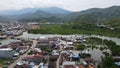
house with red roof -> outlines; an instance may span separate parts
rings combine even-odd
[[[31,55],[23,58],[24,61],[34,62],[34,63],[38,64],[43,61],[44,56],[39,54],[35,54],[37,55]]]

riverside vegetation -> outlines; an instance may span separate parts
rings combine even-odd
[[[107,28],[101,27],[99,27],[94,24],[85,23],[81,23],[77,22],[78,23],[72,23],[55,25],[56,24],[52,25],[40,25],[40,28],[38,29],[32,29],[28,30],[29,33],[38,34],[63,34],[61,35],[66,34],[66,35],[71,34],[85,34],[92,35],[90,34],[100,35],[114,37],[120,37],[120,33],[119,35],[120,31],[120,28],[116,28],[113,30]]]

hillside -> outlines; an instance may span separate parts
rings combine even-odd
[[[66,22],[72,22],[70,21],[74,22],[78,22],[76,21],[80,22],[93,23],[95,23],[99,20],[109,19],[116,18],[120,17],[120,6],[111,6],[113,7],[103,8],[94,8],[82,11],[78,12],[74,12],[66,14],[54,14],[46,12],[47,13],[37,12],[36,12],[29,17],[34,17],[32,18],[37,17],[39,17],[41,20],[41,16],[43,18],[49,18],[53,17],[58,19],[56,20],[60,19],[58,20]],[[27,18],[29,18],[28,16]],[[49,21],[48,19],[47,21]]]
[[[6,19],[12,18],[13,20],[24,21],[37,21],[39,22],[45,20],[47,22],[54,22],[52,21],[57,22],[55,21],[60,22],[82,22],[91,23],[95,23],[99,20],[100,21],[107,19],[118,18],[120,17],[120,6],[111,6],[113,7],[103,8],[93,8],[86,10],[78,12],[70,12],[70,11],[55,7],[43,8],[39,8],[39,11],[38,8],[30,9],[31,8],[27,9],[20,10],[23,12],[23,11],[27,13],[23,13],[19,15],[5,15]],[[3,20],[4,20],[4,18],[0,18]],[[2,16],[4,16],[3,14]]]
[[[18,10],[10,10],[0,11],[0,16],[3,17],[5,16],[7,18],[3,19],[5,18],[1,18],[0,21],[2,21],[8,20],[9,21],[8,17],[9,18],[12,20],[23,21],[28,21],[28,20],[32,21],[43,20],[44,19],[51,22],[53,20],[48,20],[51,19],[60,21],[64,21],[61,19],[64,15],[71,13],[72,12],[61,8],[55,7],[49,7],[47,8],[29,8]]]
[[[80,21],[90,23],[94,23],[98,21],[99,18],[99,20],[108,19],[116,18],[120,17],[120,6],[111,6],[113,7],[105,8],[94,8],[86,10],[83,11],[70,14],[69,13],[69,17],[70,17],[76,21]]]

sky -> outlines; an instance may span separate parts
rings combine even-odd
[[[18,10],[26,8],[39,8],[43,7],[41,8],[48,7],[58,7],[72,11],[80,11],[85,10],[91,8],[104,8],[112,6],[120,6],[120,0],[0,0],[0,11],[3,10],[1,11],[6,10]]]

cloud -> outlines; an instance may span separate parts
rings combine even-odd
[[[114,5],[120,5],[120,0],[103,0],[105,1],[101,0],[1,0],[0,3],[0,10],[10,10],[14,9],[17,10],[25,8],[29,8],[33,7],[31,8],[40,7],[49,7],[54,6],[59,7],[70,10],[75,11],[85,10],[86,9],[96,7],[102,8]]]

